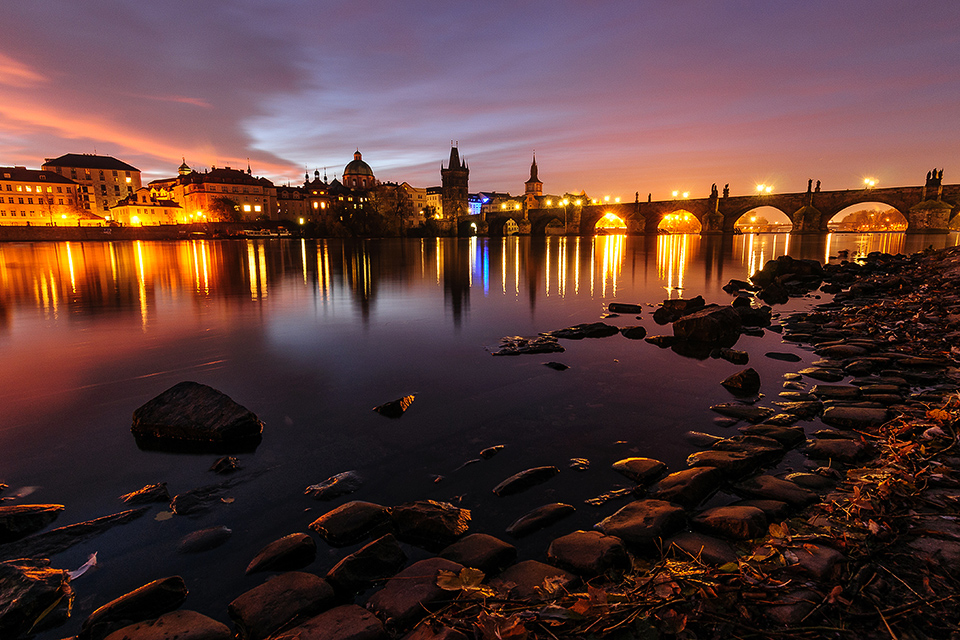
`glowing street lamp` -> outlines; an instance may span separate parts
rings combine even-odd
[[[763,184],[758,184],[756,188],[759,195],[760,194],[768,194],[772,192],[773,187],[769,185]]]
[[[879,182],[875,179],[871,178],[865,178],[864,180],[865,188],[869,189],[874,187]]]
[[[672,192],[672,196],[673,198],[677,198],[679,195],[679,191],[675,190],[673,191]]]
[[[689,198],[690,193],[686,191],[684,192],[683,192],[682,196],[684,199]]]

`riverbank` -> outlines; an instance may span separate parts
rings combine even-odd
[[[412,508],[394,507],[387,512],[390,517],[384,521],[384,510],[374,510],[383,526],[391,522],[396,527],[391,537],[380,537],[356,553],[345,556],[342,560],[369,561],[371,554],[380,559],[378,578],[371,580],[367,573],[358,597],[348,596],[342,585],[346,582],[341,571],[327,573],[327,581],[300,571],[286,572],[263,586],[273,584],[273,593],[299,585],[303,606],[296,614],[306,617],[325,607],[336,604],[324,620],[329,624],[332,616],[351,616],[370,627],[370,637],[383,637],[382,622],[345,602],[367,603],[378,612],[394,635],[402,637],[413,624],[405,612],[423,612],[421,603],[434,609],[449,603],[434,614],[432,620],[470,635],[480,633],[482,637],[525,637],[572,636],[603,631],[612,634],[619,629],[632,628],[634,635],[677,632],[682,635],[680,628],[697,629],[713,630],[717,635],[742,636],[752,633],[761,637],[803,633],[815,637],[836,621],[830,617],[843,612],[843,600],[849,600],[853,609],[866,611],[867,623],[882,631],[881,618],[891,618],[890,624],[917,623],[913,616],[929,604],[901,598],[896,604],[913,603],[914,609],[893,612],[884,603],[909,592],[892,579],[877,581],[876,575],[864,578],[864,587],[860,590],[833,592],[837,585],[845,586],[852,578],[844,573],[860,567],[856,543],[861,533],[866,544],[876,546],[883,541],[885,520],[879,515],[851,524],[848,532],[835,523],[824,531],[807,532],[804,528],[817,513],[797,511],[797,507],[810,498],[798,489],[820,492],[824,496],[835,490],[842,505],[844,492],[854,495],[856,485],[869,494],[872,475],[851,476],[851,469],[864,465],[859,457],[868,454],[871,445],[883,451],[882,431],[870,424],[882,409],[885,420],[892,417],[904,407],[919,412],[924,407],[925,432],[934,426],[949,430],[952,424],[943,415],[953,415],[951,406],[946,406],[935,425],[926,415],[933,398],[943,399],[953,393],[950,389],[935,389],[936,394],[929,394],[929,387],[938,383],[940,373],[951,357],[942,353],[949,342],[938,341],[938,325],[950,326],[950,309],[957,302],[940,294],[948,290],[949,278],[941,284],[931,278],[937,267],[929,262],[940,253],[912,260],[878,259],[866,269],[849,266],[827,271],[826,279],[845,291],[839,294],[834,304],[796,318],[783,319],[779,324],[785,339],[802,344],[816,344],[827,362],[817,363],[813,371],[798,373],[799,378],[786,381],[801,388],[785,391],[793,395],[780,400],[791,403],[792,414],[781,406],[765,407],[766,401],[751,404],[752,398],[740,403],[728,403],[766,415],[751,426],[746,418],[735,425],[748,431],[750,440],[725,439],[726,445],[711,441],[711,451],[728,452],[728,447],[737,446],[736,456],[711,453],[714,463],[725,458],[726,472],[718,478],[714,472],[697,473],[711,479],[699,501],[690,496],[685,499],[674,488],[673,499],[691,504],[680,511],[668,510],[667,529],[685,529],[688,518],[694,525],[689,533],[700,537],[686,540],[701,545],[695,552],[701,562],[695,563],[683,555],[661,559],[653,540],[670,536],[641,534],[642,529],[622,530],[623,537],[593,533],[571,537],[560,535],[551,546],[550,563],[566,565],[570,572],[536,560],[526,560],[509,568],[495,581],[474,573],[463,573],[454,563],[482,566],[488,575],[494,576],[509,555],[504,542],[498,544],[481,534],[467,537],[444,551],[435,541],[417,540],[416,529],[401,525],[401,514],[411,512]],[[796,439],[796,424],[811,418],[826,423],[827,410],[831,410],[831,420],[847,421],[847,426],[815,434],[811,425],[801,431],[801,436],[814,435],[811,449],[820,453],[831,449],[834,458],[850,454],[850,464],[818,463],[816,456],[811,456],[816,473],[790,479],[791,498],[798,506],[790,509],[787,500],[779,500],[780,504],[768,504],[737,505],[747,524],[743,530],[748,537],[719,533],[703,534],[708,529],[701,517],[705,510],[741,501],[738,492],[752,491],[741,476],[747,467],[767,465],[778,456],[786,460],[803,461],[795,451],[785,451]],[[444,563],[430,557],[427,564],[414,563],[382,589],[373,591],[384,579],[396,572],[405,560],[396,561],[396,538],[407,544],[438,550],[447,559]],[[644,471],[634,462],[621,466],[635,476],[636,498],[655,494],[661,503],[671,485],[660,478],[658,485],[650,486],[660,472]],[[435,528],[428,538],[455,537],[463,533],[464,512],[451,505],[450,509],[430,507],[433,511],[422,509],[420,522],[441,522],[445,513],[458,516],[448,520],[449,534],[438,533]],[[329,526],[332,516],[325,514],[310,527],[330,546],[326,553],[333,554],[338,546]],[[406,585],[401,591],[417,593],[411,609],[391,609],[388,599],[395,592],[398,585]],[[559,535],[563,528],[562,521],[550,520],[563,512],[562,506],[536,514],[549,531]],[[246,609],[233,618],[245,620],[248,627],[255,621],[263,628],[267,625],[265,611]],[[840,376],[839,381],[855,373],[858,384],[838,385],[818,385],[820,389],[809,388],[815,381]],[[799,586],[805,586],[811,593],[802,594],[795,606],[786,604],[780,599]],[[574,550],[590,549],[601,561],[592,565],[570,551],[572,541]],[[246,599],[269,603],[270,590],[256,587]],[[824,559],[829,570],[818,578],[808,557]],[[869,595],[880,605],[881,617],[869,611],[869,600],[856,601],[862,592]],[[925,594],[923,579],[900,577],[919,594]],[[457,574],[442,581],[446,589],[436,586],[438,568],[445,568]],[[897,573],[895,565],[871,551],[871,561]],[[926,576],[932,590],[943,590],[940,573]],[[709,557],[705,552],[707,538],[717,541],[718,553]],[[547,468],[530,475],[549,483],[552,472]],[[832,489],[825,485],[837,480],[834,472],[843,474],[843,481]],[[949,474],[938,469],[936,482],[949,481]],[[326,595],[334,592],[319,583],[340,585],[332,598]],[[924,455],[934,450],[937,440],[933,438],[933,444],[924,445]],[[780,435],[773,442],[786,444],[778,449],[769,439],[771,434]],[[517,479],[506,486],[523,489],[521,480]],[[782,624],[777,611],[791,625],[788,632]],[[797,621],[787,616],[801,613],[808,618]],[[671,541],[682,550],[684,542],[672,536]],[[932,637],[943,637],[938,628],[928,633]],[[225,534],[215,531],[207,534],[212,539]],[[839,628],[855,628],[842,619]],[[843,524],[838,515],[824,516]],[[543,571],[551,572],[552,579],[545,581]],[[860,419],[851,431],[849,420]],[[786,498],[783,485],[778,485],[781,497]],[[296,540],[303,541],[310,534],[299,534]],[[623,545],[621,541],[629,536],[635,538]],[[766,431],[763,437],[749,431]],[[421,625],[420,633],[427,634],[426,625]],[[733,522],[728,511],[723,520]],[[721,489],[711,497],[705,494],[717,489]],[[159,611],[152,609],[149,617],[155,617]],[[477,556],[478,546],[487,552]],[[926,466],[926,460],[919,458],[918,464]],[[761,520],[756,511],[762,512],[766,521]],[[768,555],[764,543],[774,551]],[[789,277],[783,284],[793,286]],[[921,396],[914,395],[920,389],[925,390]],[[915,321],[926,325],[915,328]],[[735,556],[725,555],[731,548]],[[622,494],[611,499],[626,499]],[[769,534],[761,537],[761,528]],[[832,601],[818,607],[832,596]],[[762,356],[749,353],[754,359]],[[778,467],[777,475],[784,475]]]

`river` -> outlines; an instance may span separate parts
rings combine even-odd
[[[516,542],[523,558],[542,559],[549,540],[570,530],[585,529],[622,506],[623,500],[592,508],[583,500],[629,483],[608,468],[621,457],[658,457],[676,471],[695,448],[683,436],[691,430],[730,434],[714,422],[708,406],[733,399],[718,382],[741,368],[722,360],[696,360],[618,335],[599,340],[565,341],[566,352],[548,356],[490,357],[503,336],[535,334],[601,318],[609,301],[649,304],[644,315],[606,319],[617,326],[643,325],[651,335],[672,332],[652,322],[654,305],[666,298],[704,296],[708,302],[729,303],[721,287],[732,278],[745,279],[770,259],[783,254],[824,261],[845,250],[850,259],[875,250],[903,253],[958,244],[957,233],[946,236],[861,235],[701,237],[697,236],[387,240],[253,240],[105,243],[0,243],[0,479],[16,502],[66,504],[57,526],[121,511],[120,495],[154,482],[167,482],[171,495],[225,480],[207,469],[218,456],[140,450],[130,432],[132,410],[182,379],[216,387],[259,415],[265,424],[262,444],[243,455],[225,500],[200,516],[163,518],[164,506],[52,558],[55,567],[74,569],[96,551],[100,566],[75,581],[77,595],[72,622],[40,637],[56,638],[75,631],[93,608],[153,579],[182,574],[191,592],[185,606],[227,622],[226,603],[263,580],[263,575],[243,576],[245,565],[264,544],[301,530],[322,513],[352,498],[390,505],[418,499],[448,500],[473,511],[472,530],[500,536],[511,521],[545,502],[567,502],[578,511],[562,523]],[[769,399],[780,391],[782,373],[801,367],[762,357],[766,351],[793,351],[810,363],[816,356],[767,332],[763,337],[742,337],[736,348],[748,351]],[[490,491],[499,481],[523,469],[548,463],[562,468],[557,478],[521,494],[499,499]],[[305,487],[351,469],[365,479],[360,491],[330,503],[303,496]],[[176,542],[188,532],[215,525],[229,526],[234,535],[224,546],[201,554],[178,555]],[[403,417],[392,421],[372,411],[373,406],[409,394],[417,397]],[[322,574],[355,547],[332,549],[320,540],[318,558],[307,570]],[[463,467],[485,446],[506,445],[499,456]],[[778,307],[778,313],[807,308],[818,300],[812,296]],[[590,460],[586,472],[569,468],[572,457]],[[570,365],[564,372],[542,366],[549,359]],[[413,560],[426,553],[407,546]]]

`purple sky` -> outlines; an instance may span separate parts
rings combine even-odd
[[[709,1],[692,0],[451,2],[349,2],[231,0],[126,2],[32,0],[5,5],[0,21],[0,164],[39,167],[45,157],[97,151],[137,165],[147,180],[173,175],[183,156],[193,168],[252,165],[254,173],[279,182],[301,183],[305,166],[338,176],[358,146],[379,179],[434,186],[453,139],[471,168],[470,189],[522,192],[534,149],[546,193],[586,190],[589,195],[665,199],[675,189],[706,197],[712,183],[730,183],[732,195],[750,193],[758,182],[773,184],[778,191],[803,191],[808,178],[823,180],[823,189],[860,188],[865,176],[877,177],[881,187],[921,183],[927,170],[944,167],[946,183],[960,182],[960,4],[949,0]]]

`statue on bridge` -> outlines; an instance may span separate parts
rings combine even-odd
[[[723,189],[723,197],[725,198],[729,197],[729,183],[726,183]]]
[[[818,180],[816,182],[815,192],[817,192],[819,193],[821,189],[821,182],[822,181]]]
[[[807,193],[810,193],[812,190],[812,185],[813,181],[812,179],[808,179],[808,184]]]
[[[713,183],[711,189],[711,198],[716,198],[718,195],[718,191],[716,183]]]

